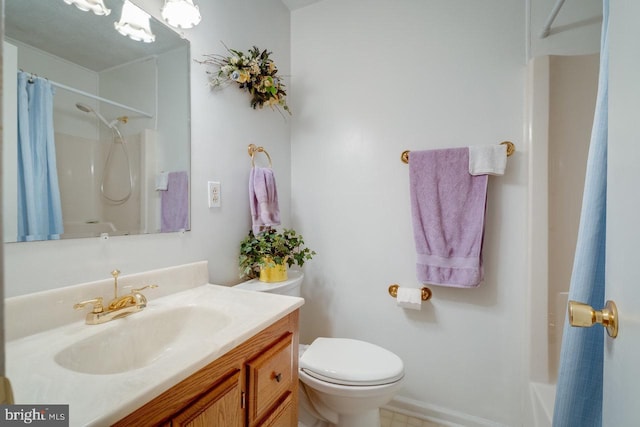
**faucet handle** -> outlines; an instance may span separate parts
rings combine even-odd
[[[130,295],[134,298],[135,302],[135,304],[143,308],[147,306],[147,300],[145,296],[140,292],[143,290],[149,288],[157,288],[158,286],[159,285],[152,284],[151,285],[147,285],[142,287],[143,288],[132,289]]]
[[[103,306],[103,298],[101,297],[96,297],[96,298],[74,304],[74,309],[78,310],[89,304],[93,304],[92,313],[101,313],[104,311]]]
[[[137,293],[148,288],[151,289],[159,287],[157,286],[159,285],[151,284],[149,285],[144,286],[141,288],[135,288],[131,290],[131,293]]]

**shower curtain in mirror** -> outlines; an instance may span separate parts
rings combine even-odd
[[[586,303],[597,309],[604,307],[605,279],[606,195],[607,177],[608,90],[608,22],[609,0],[604,0],[598,91],[587,165],[579,230],[568,299]],[[567,320],[564,329],[553,421],[553,427],[598,427],[602,425],[604,334],[602,328],[572,328]]]
[[[18,231],[17,241],[26,241],[59,239],[63,231],[62,213],[56,163],[53,122],[53,88],[47,80],[19,71],[18,76]]]

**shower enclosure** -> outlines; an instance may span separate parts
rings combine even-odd
[[[76,110],[76,115],[84,115],[83,119],[95,128],[95,137],[85,137],[56,131],[57,161],[59,170],[65,232],[63,238],[87,237],[107,233],[111,236],[129,234],[130,230],[138,230],[140,226],[141,207],[140,202],[141,145],[140,135],[134,134],[124,136],[119,131],[104,126],[93,116]],[[79,199],[84,202],[76,203]]]
[[[528,66],[528,102],[530,146],[530,246],[529,321],[531,334],[529,344],[530,390],[533,426],[551,426],[562,335],[566,314],[567,300],[579,223],[585,172],[597,91],[599,54],[572,56],[547,56],[535,58]]]

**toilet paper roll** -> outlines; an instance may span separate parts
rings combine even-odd
[[[422,300],[422,293],[421,289],[404,287],[399,287],[397,291],[396,301],[397,299],[397,305],[404,308],[417,310],[421,310]]]

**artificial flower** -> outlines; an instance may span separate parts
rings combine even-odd
[[[232,82],[237,83],[239,88],[248,92],[251,96],[251,107],[256,108],[261,108],[266,105],[279,110],[281,108],[291,114],[290,110],[286,103],[286,87],[280,78],[276,77],[277,68],[274,62],[269,58],[271,52],[253,46],[247,53],[227,48],[229,55],[225,56],[216,54],[205,55],[205,59],[199,63],[217,67],[217,71],[207,71],[210,76],[209,86],[213,88],[219,87],[226,83]]]

